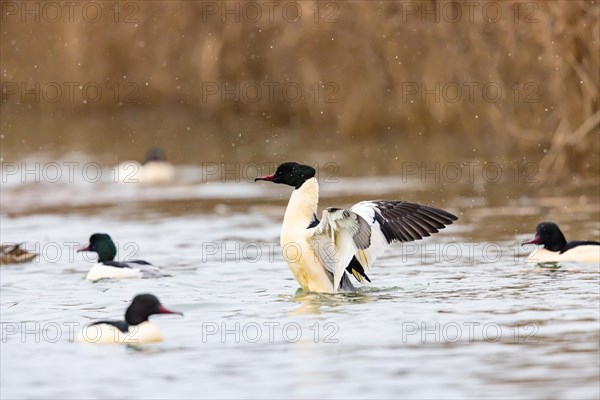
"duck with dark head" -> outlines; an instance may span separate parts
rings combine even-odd
[[[152,147],[147,152],[145,160],[142,165],[139,166],[139,172],[133,177],[137,178],[140,183],[148,185],[154,185],[170,183],[175,180],[175,167],[166,159],[165,152],[161,149],[156,147]]]
[[[566,261],[600,263],[600,242],[594,241],[572,241],[568,242],[557,224],[550,222],[543,222],[537,225],[535,236],[522,245],[535,244],[544,246],[533,251],[527,259],[527,263],[541,263]]]
[[[164,307],[160,302],[157,297],[151,294],[140,294],[135,296],[126,310],[124,320],[101,320],[87,325],[80,332],[76,340],[79,342],[105,344],[116,344],[120,343],[133,344],[140,344],[158,342],[162,341],[163,337],[157,327],[149,322],[149,317],[153,315],[162,314],[172,314],[183,315],[182,313],[170,310]]]
[[[88,245],[78,250],[78,252],[93,252],[98,254],[98,260],[92,267],[85,278],[90,281],[97,281],[101,279],[117,279],[140,278],[154,278],[171,276],[163,272],[157,267],[144,260],[131,260],[119,262],[114,260],[116,256],[117,252],[116,246],[109,235],[104,233],[95,233],[90,237]]]
[[[388,200],[362,201],[347,209],[339,208],[327,208],[322,212],[321,221],[317,216],[319,191],[315,168],[294,162],[287,162],[280,165],[273,175],[257,177],[254,181],[267,181],[290,186],[294,188],[285,213],[282,226],[280,240],[283,255],[296,279],[304,291],[331,293],[356,290],[348,277],[353,276],[358,282],[371,281],[367,275],[376,258],[381,254],[393,243],[418,240],[436,233],[457,219],[453,214],[436,208],[404,201]]]

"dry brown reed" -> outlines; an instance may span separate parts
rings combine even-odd
[[[2,23],[2,82],[120,81],[140,83],[137,98],[145,109],[181,108],[196,113],[220,126],[226,133],[250,126],[257,138],[265,126],[289,127],[298,132],[316,132],[329,136],[382,138],[394,135],[406,138],[422,135],[430,139],[452,137],[489,155],[502,154],[508,157],[523,153],[539,160],[548,180],[564,179],[574,172],[599,173],[600,5],[593,1],[522,2],[518,18],[512,2],[497,3],[504,14],[496,23],[484,18],[481,11],[490,1],[478,1],[472,22],[466,17],[467,3],[459,3],[464,15],[456,23],[442,14],[437,23],[432,16],[408,15],[408,3],[423,9],[443,10],[448,1],[364,1],[335,2],[333,22],[313,21],[313,2],[299,2],[304,17],[294,23],[276,11],[272,22],[264,15],[259,22],[223,20],[220,15],[207,15],[207,1],[137,1],[136,23],[89,23],[85,21],[50,23],[23,23],[12,17]],[[297,101],[238,101],[206,96],[203,84],[259,82],[298,83],[305,95]],[[463,89],[463,99],[453,102],[443,95],[437,101],[434,95],[408,95],[414,85],[431,89],[437,84],[447,88],[455,83]],[[481,88],[490,82],[504,91],[497,101],[482,97]],[[87,112],[85,107],[62,102],[40,106],[56,108]],[[5,111],[26,106],[3,93]],[[316,102],[310,85],[332,83]],[[108,95],[97,104],[110,111],[117,106]],[[477,83],[474,101],[466,100],[467,84]],[[336,88],[335,103],[324,102],[324,95]],[[534,10],[529,21],[524,20]]]

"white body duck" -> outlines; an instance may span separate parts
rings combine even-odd
[[[151,148],[148,152],[145,161],[141,167],[139,173],[139,179],[140,183],[149,185],[169,183],[173,181],[175,177],[175,168],[167,161],[163,151],[158,148]]]
[[[170,276],[164,273],[157,267],[143,260],[133,260],[125,262],[120,262],[114,261],[116,254],[116,247],[108,234],[96,233],[90,236],[89,245],[77,251],[79,252],[86,251],[98,253],[98,261],[91,269],[86,276],[86,280],[93,281],[97,281],[101,279],[118,279],[141,278],[154,278]]]
[[[118,167],[118,174],[119,182],[124,183],[139,183],[145,185],[153,185],[166,184],[175,180],[175,169],[173,165],[166,160],[164,153],[161,149],[155,148],[151,148],[147,153],[145,161],[141,164],[136,161],[128,161],[120,163]]]
[[[148,317],[155,314],[182,314],[178,312],[171,311],[165,308],[156,297],[150,294],[142,294],[134,297],[125,314],[125,320],[111,320],[99,321],[86,325],[78,334],[76,341],[83,343],[110,344],[140,344],[160,342],[164,339],[158,328],[148,321]]]
[[[175,175],[175,169],[168,161],[148,161],[140,167],[139,174],[139,182],[143,184],[152,185],[163,184],[173,182]]]
[[[569,261],[576,262],[595,263],[600,264],[600,242],[592,241],[575,241],[567,242],[563,234],[555,223],[549,222],[541,222],[536,228],[536,233],[534,238],[522,244],[539,244],[544,246],[533,251],[527,259],[527,263],[565,262]]]
[[[317,220],[318,194],[318,185],[313,167],[289,162],[280,165],[274,175],[255,178],[255,182],[260,180],[286,184],[295,188],[290,198],[283,221],[280,241],[283,256],[301,287],[308,292],[323,292],[330,293],[355,290],[349,278],[348,272],[360,282],[371,281],[366,274],[377,257],[390,245],[395,242],[404,242],[422,239],[452,223],[457,217],[443,210],[403,201],[363,201],[348,209],[328,208],[323,211],[321,221]]]

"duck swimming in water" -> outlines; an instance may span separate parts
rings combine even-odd
[[[116,255],[116,247],[109,234],[99,233],[95,233],[90,237],[88,246],[78,250],[78,252],[94,252],[98,254],[98,259],[86,276],[86,280],[95,281],[102,279],[117,279],[140,278],[155,278],[169,276],[168,274],[164,273],[157,267],[146,261],[140,260],[131,260],[124,262],[113,261]]]
[[[137,161],[125,161],[120,163],[116,169],[116,174],[117,182],[122,183],[138,183],[142,185],[158,185],[172,183],[175,179],[175,167],[170,163],[166,159],[164,151],[159,148],[154,147],[149,149],[146,155],[145,161],[142,164]]]
[[[151,323],[148,319],[151,315],[160,314],[172,314],[183,315],[182,313],[169,310],[164,307],[160,302],[157,297],[151,294],[140,294],[135,296],[125,313],[125,320],[104,320],[95,322],[88,325],[80,331],[76,339],[78,342],[106,344],[116,344],[120,343],[131,344],[140,344],[158,342],[162,341],[163,337],[157,327]]]
[[[158,148],[151,148],[147,153],[146,158],[139,171],[139,182],[145,184],[155,184],[168,183],[173,181],[175,176],[175,169],[166,159],[164,152]]]
[[[544,246],[533,251],[529,256],[527,260],[528,263],[538,263],[568,261],[596,263],[600,263],[600,242],[594,241],[573,241],[567,242],[558,225],[552,222],[541,222],[536,228],[535,237],[522,244],[538,244]]]
[[[30,252],[21,248],[22,243],[18,244],[6,244],[0,245],[0,265],[9,264],[25,263],[33,260],[39,254],[32,252]]]

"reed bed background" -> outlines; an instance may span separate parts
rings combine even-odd
[[[288,3],[281,2],[270,16],[261,5],[263,16],[256,22],[249,8],[238,20],[231,14],[223,18],[222,7],[246,7],[245,2],[141,1],[118,3],[122,10],[115,23],[112,8],[116,3],[101,2],[103,20],[93,23],[76,14],[73,23],[64,16],[58,22],[22,20],[20,14],[4,16],[1,29],[3,155],[23,145],[22,137],[34,143],[84,141],[95,143],[142,132],[130,126],[114,133],[88,127],[71,137],[66,133],[70,118],[117,119],[136,114],[156,120],[173,121],[173,129],[184,129],[189,123],[211,125],[205,130],[192,130],[196,136],[217,135],[222,142],[264,143],[266,139],[290,138],[307,146],[351,140],[387,143],[454,143],[455,148],[476,149],[480,157],[514,159],[525,157],[539,162],[547,183],[567,181],[575,174],[597,177],[599,169],[600,6],[594,1],[521,2],[516,13],[515,2],[478,1],[470,19],[468,3],[437,1],[341,1],[316,3],[321,15],[315,20],[315,2],[304,1],[292,3],[303,15],[295,21],[280,12]],[[70,101],[64,94],[55,103],[13,93],[14,83],[30,88],[40,82],[99,82],[106,91],[94,104]],[[303,89],[301,98],[268,100],[266,85],[275,83],[282,88],[287,82]],[[221,97],[223,85],[237,85],[262,87],[262,97],[256,102],[243,95]],[[125,84],[135,82],[134,104],[123,102]],[[105,89],[109,81],[122,84],[119,102]],[[54,130],[41,123],[32,130],[26,122],[50,119],[57,120]],[[503,15],[492,22],[482,11],[486,6],[490,16],[499,8]],[[484,85],[503,90],[499,97],[495,91],[482,94]],[[468,84],[475,88],[473,100],[468,99]],[[462,18],[454,19],[456,7],[461,8]],[[462,91],[462,98],[455,101],[457,85]],[[206,92],[217,85],[217,95]],[[123,20],[131,13],[133,22]],[[63,135],[55,133],[60,125]],[[434,14],[420,14],[433,9]]]

